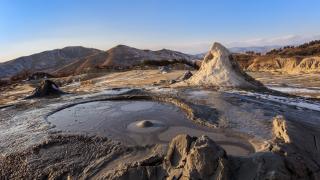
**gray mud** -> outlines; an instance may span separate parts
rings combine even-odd
[[[283,115],[287,120],[307,123],[320,124],[320,112],[312,110],[313,109],[300,108],[294,105],[290,105],[279,102],[272,101],[267,99],[263,99],[258,96],[250,96],[246,94],[241,94],[233,92],[223,92],[198,89],[189,89],[191,90],[186,90],[180,93],[180,96],[190,101],[195,102],[198,104],[206,105],[217,110],[220,116],[219,117],[218,127],[230,128],[236,131],[255,136],[257,138],[265,139],[267,140],[272,138],[272,127],[271,123],[273,118],[278,115]]]
[[[88,177],[91,173],[95,172],[90,170],[104,165],[98,161],[103,161],[103,163],[107,163],[117,158],[121,155],[124,155],[136,150],[133,148],[126,147],[105,138],[95,137],[78,136],[69,135],[71,136],[61,135],[52,135],[49,140],[41,144],[30,147],[22,152],[11,154],[7,156],[0,156],[0,179],[48,179],[52,178],[57,179],[58,178],[66,179],[71,176],[78,176],[81,174]]]
[[[282,149],[277,144],[271,145],[264,151],[273,151],[277,153],[277,159],[273,159],[275,155],[265,158],[264,152],[254,153],[252,146],[248,141],[252,142],[250,138],[261,138],[263,142],[272,139],[272,120],[275,115],[283,115],[287,118],[286,122],[317,122],[320,116],[319,112],[308,109],[304,109],[251,96],[229,92],[209,91],[198,89],[188,89],[171,92],[166,91],[161,93],[157,92],[120,93],[88,95],[78,96],[70,95],[55,99],[24,101],[13,106],[1,109],[0,118],[0,148],[1,152],[0,161],[1,178],[25,179],[60,178],[88,178],[98,176],[105,177],[104,174],[110,170],[117,169],[119,164],[124,168],[126,163],[138,168],[154,167],[164,162],[163,156],[158,157],[160,152],[165,152],[165,144],[178,134],[185,133],[196,136],[206,135],[224,148],[229,156],[231,164],[235,165],[233,172],[245,172],[241,168],[246,168],[247,159],[251,164],[248,171],[254,173],[262,173],[263,170],[253,168],[270,165],[271,170],[265,172],[273,172],[273,161],[282,163],[281,168],[287,167],[286,160],[283,164]],[[308,153],[314,146],[318,147],[318,133],[310,132],[310,138],[299,140],[305,135],[293,128],[289,128],[290,134],[297,136],[290,141],[300,144],[307,139],[311,148],[302,148],[308,150],[301,155],[302,159],[309,157]],[[294,163],[288,164],[292,173],[301,167],[296,162],[296,150],[290,146],[287,152],[291,152]],[[162,126],[152,126],[141,129],[131,126],[142,120],[149,120]],[[140,166],[138,162],[148,157],[153,153],[157,155],[146,161],[147,166]],[[304,172],[318,172],[318,166],[304,171],[300,177],[306,177]],[[162,144],[161,150],[157,147],[157,143]],[[291,168],[291,164],[295,164],[297,168]],[[314,156],[318,157],[319,153],[317,151]],[[318,158],[312,158],[317,163]],[[272,163],[263,163],[268,160]],[[304,133],[308,131],[303,129]]]
[[[103,136],[115,140],[119,141],[127,145],[143,145],[166,144],[174,137],[178,134],[185,133],[195,136],[207,135],[226,149],[229,154],[243,156],[253,152],[253,149],[249,143],[239,138],[233,137],[226,137],[214,129],[197,124],[191,121],[181,109],[171,104],[147,100],[123,100],[119,101],[100,101],[77,104],[73,106],[62,109],[48,116],[47,120],[55,126],[54,130],[60,130],[64,132],[82,134]],[[158,122],[158,126],[146,127],[142,128],[134,125],[143,120],[149,120],[154,122]]]

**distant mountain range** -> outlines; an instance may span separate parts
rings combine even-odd
[[[258,53],[264,54],[274,49],[277,49],[283,46],[273,45],[275,46],[258,46],[242,47],[237,47],[227,48],[233,53],[244,53],[250,51],[252,51]],[[205,53],[200,53],[195,55],[198,59],[202,59],[206,54],[208,52],[203,52]]]
[[[142,64],[142,63],[151,62],[179,60],[191,61],[197,58],[195,56],[186,54],[179,52],[166,49],[158,50],[160,51],[143,50],[123,45],[119,45],[106,51],[102,51],[97,49],[87,48],[78,46],[70,47],[66,47],[62,49],[58,49],[46,51],[28,56],[22,57],[9,61],[0,64],[0,78],[9,77],[24,71],[39,72],[39,71],[56,74],[63,74],[67,75],[74,74],[78,74],[89,71],[94,69],[119,67],[124,68]]]
[[[283,46],[279,46],[275,45],[273,46],[259,46],[243,47],[235,47],[229,48],[230,51],[234,53],[244,53],[248,51],[255,51],[253,52],[264,54],[274,49],[277,49]]]

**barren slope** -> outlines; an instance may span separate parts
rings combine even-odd
[[[56,69],[72,62],[79,58],[94,54],[100,52],[100,50],[78,46],[71,47],[66,47],[62,49],[58,49],[46,51],[28,56],[22,57],[9,61],[0,64],[0,78],[4,77],[8,77],[14,75],[23,71],[45,71],[49,72],[54,69]]]
[[[142,50],[123,45],[119,45],[110,49],[110,50],[93,55],[82,58],[75,62],[65,66],[59,69],[54,73],[59,74],[80,74],[92,70],[104,68],[111,68],[124,69],[139,65],[140,65],[165,61],[192,61],[196,57],[175,51],[167,50],[165,49],[157,51],[146,50]]]

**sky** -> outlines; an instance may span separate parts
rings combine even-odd
[[[21,56],[28,55],[46,50],[78,45],[106,50],[119,44],[123,44],[139,48],[156,50],[166,48],[193,54],[205,52],[215,40],[222,43],[228,47],[276,45],[284,45],[298,43],[315,39],[320,39],[320,0],[315,0],[0,0],[0,62],[10,60]]]

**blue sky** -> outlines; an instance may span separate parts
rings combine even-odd
[[[230,46],[248,46],[296,43],[314,38],[320,37],[320,0],[314,0],[203,0],[0,0],[0,61],[9,60],[18,56],[27,55],[41,51],[73,45],[79,45],[97,48],[105,50],[118,44],[125,44],[136,47],[154,49],[169,48],[190,53],[198,53],[206,50],[212,42],[218,41]]]

